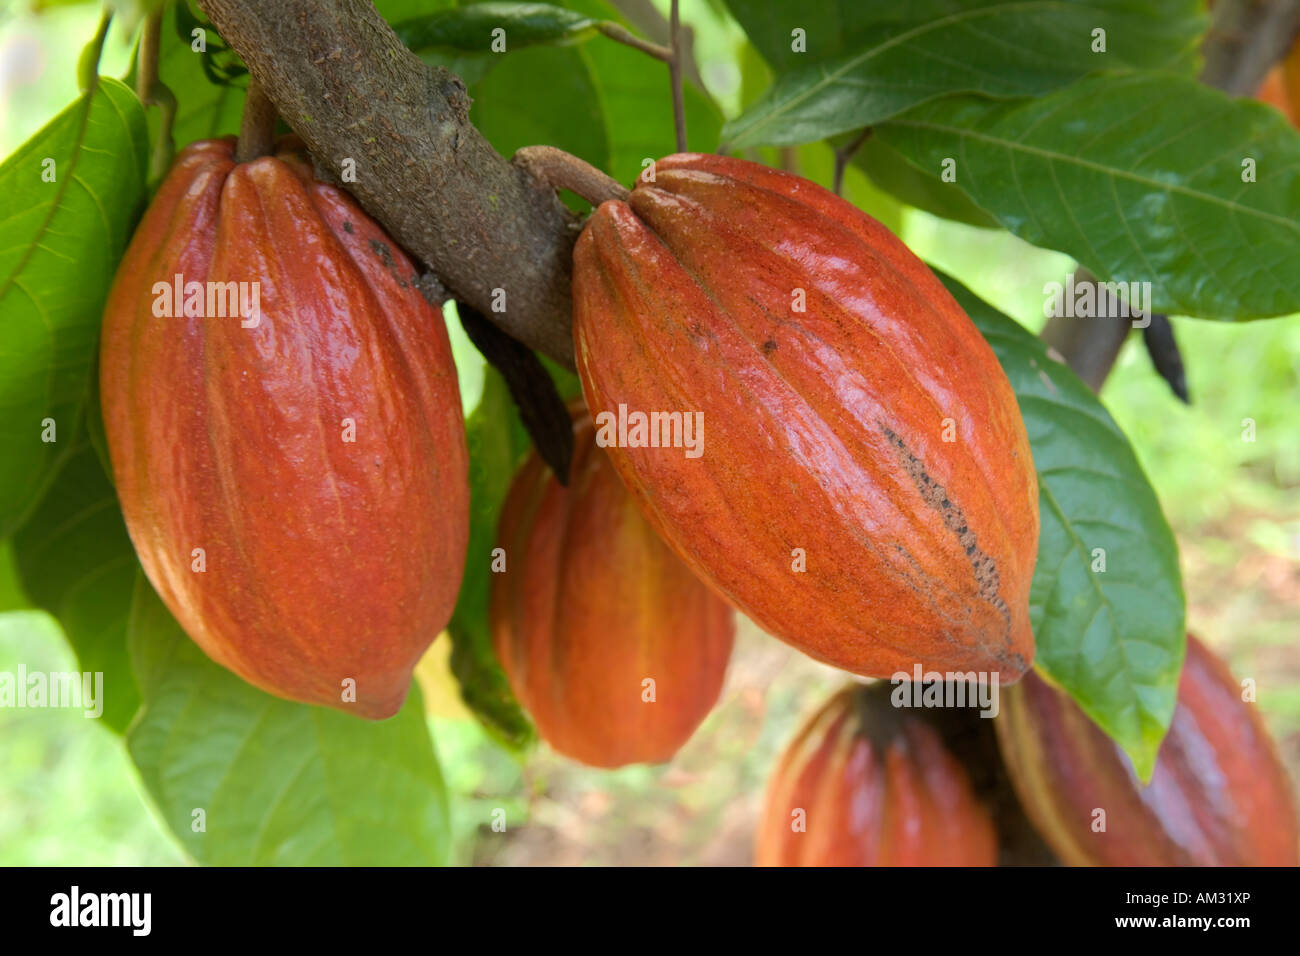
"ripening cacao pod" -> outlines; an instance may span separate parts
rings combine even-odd
[[[893,707],[888,683],[870,686],[852,685],[839,692],[804,725],[780,758],[770,780],[758,826],[755,861],[760,866],[993,866],[999,858],[992,816],[976,796],[966,772],[921,715]]]
[[[1130,866],[1298,865],[1297,819],[1290,783],[1255,707],[1241,700],[1241,689],[1222,662],[1190,635],[1172,724],[1160,748],[1150,784],[1141,786],[1129,759],[1068,696],[1034,674],[1003,692],[1001,714],[994,720],[1005,764],[1027,813],[1043,838],[1069,865]]]
[[[1300,127],[1300,37],[1298,37],[1284,60],[1270,70],[1256,93],[1255,98],[1276,108],[1286,116],[1293,126]]]
[[[1027,604],[1038,535],[1037,480],[1016,399],[993,351],[936,276],[881,224],[812,182],[756,164],[721,156],[682,154],[658,161],[653,184],[639,180],[627,201],[606,201],[593,214],[576,244],[573,282],[577,363],[594,423],[619,441],[608,453],[649,520],[694,571],[765,629],[820,660],[859,674],[883,677],[915,669],[993,673],[1013,682],[1031,665],[1034,649]],[[671,412],[696,421],[704,442],[690,455],[665,425]]]
[[[307,161],[289,152],[236,164],[232,139],[197,142],[181,152],[134,236],[108,298],[104,316],[100,386],[112,468],[130,536],[150,581],[183,628],[211,658],[270,694],[379,719],[395,714],[406,697],[414,665],[450,618],[463,570],[468,531],[467,453],[455,370],[442,315],[421,296],[412,263],[344,191],[314,180]]]
[[[574,447],[568,487],[561,487],[534,451],[513,481],[500,518],[498,544],[505,552],[506,570],[493,576],[490,616],[495,648],[515,695],[535,721],[539,735],[560,753],[592,766],[611,768],[631,763],[667,761],[684,744],[712,708],[721,689],[733,641],[734,615],[730,607],[695,578],[645,521],[596,440],[586,411],[575,416]]]

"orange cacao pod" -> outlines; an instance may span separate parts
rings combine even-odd
[[[1006,766],[1027,813],[1047,843],[1067,864],[1114,866],[1298,865],[1297,819],[1290,783],[1256,709],[1241,699],[1240,688],[1223,663],[1191,635],[1171,727],[1160,748],[1151,783],[1141,786],[1127,756],[1064,694],[1033,674],[1004,693],[995,726]],[[1104,819],[1104,830],[1093,829]]]
[[[667,761],[684,744],[717,701],[733,643],[733,610],[691,574],[642,517],[596,440],[585,411],[575,419],[575,442],[568,488],[561,487],[534,452],[514,479],[501,516],[498,541],[506,555],[506,571],[494,575],[490,617],[495,647],[513,690],[536,723],[539,734],[560,753],[595,767],[616,767],[630,763]],[[653,679],[654,700],[645,699],[645,679]]]
[[[998,861],[997,839],[990,813],[975,795],[965,770],[921,716],[891,706],[889,684],[852,685],[839,692],[804,725],[780,758],[770,781],[758,827],[755,863],[764,866],[992,866]]]
[[[818,659],[860,674],[882,677],[914,669],[995,673],[1012,682],[1030,666],[1034,652],[1027,603],[1038,537],[1037,484],[1026,434],[1013,392],[990,346],[933,273],[882,225],[816,184],[786,173],[727,157],[683,154],[658,161],[655,183],[638,182],[628,201],[606,201],[592,216],[575,246],[574,294],[577,361],[587,401],[599,429],[619,421],[619,446],[607,450],[649,520],[695,572],[768,631]],[[688,457],[680,448],[640,447],[632,416],[662,412],[693,414],[707,431],[700,456]]]
[[[288,153],[236,165],[227,139],[194,143],[181,152],[134,236],[111,290],[104,316],[100,381],[105,425],[116,486],[132,541],[150,581],[183,628],[212,659],[269,693],[379,719],[400,709],[417,659],[450,618],[462,575],[468,531],[468,466],[457,380],[442,316],[420,295],[412,263],[344,191],[314,180],[309,165]],[[231,290],[245,295],[238,309],[222,297]],[[352,679],[356,702],[344,695]]]
[[[1300,37],[1298,37],[1283,61],[1270,70],[1256,93],[1255,98],[1276,108],[1286,116],[1293,126],[1300,127]]]

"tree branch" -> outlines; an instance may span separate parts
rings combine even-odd
[[[498,155],[467,119],[471,102],[460,79],[443,68],[429,68],[404,46],[368,0],[198,0],[202,8],[321,166],[339,173],[348,159],[355,162],[356,178],[343,184],[407,251],[425,262],[456,296],[489,317],[513,337],[572,369],[574,363],[571,330],[571,256],[579,225],[550,188]],[[492,311],[499,289],[505,293],[506,312]]]

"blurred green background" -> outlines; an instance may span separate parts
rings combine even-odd
[[[1257,679],[1260,706],[1294,778],[1300,770],[1300,436],[1294,413],[1300,390],[1300,322],[1294,318],[1230,325],[1175,318],[1194,405],[1183,407],[1155,375],[1138,339],[1130,340],[1101,396],[1132,442],[1179,537],[1190,627],[1224,655],[1237,676]],[[430,720],[452,800],[456,863],[743,864],[749,862],[753,823],[768,769],[800,719],[846,678],[745,625],[741,630],[721,704],[670,766],[591,772],[540,748],[521,763],[497,748],[459,708],[440,651],[428,661]],[[0,865],[92,865],[185,864],[185,858],[154,818],[119,738],[97,727],[88,731],[78,711],[0,709]],[[0,155],[6,155],[76,96],[75,60],[99,18],[95,5],[56,7],[35,18],[13,4],[0,11]],[[915,251],[1036,332],[1042,327],[1043,283],[1063,280],[1074,264],[1066,257],[1033,248],[1008,234],[974,229],[904,209],[900,234]],[[695,49],[702,75],[724,110],[739,108],[741,32],[705,0],[683,3],[683,18],[695,26]],[[0,613],[0,671],[73,669],[75,660],[52,620],[40,612]],[[101,70],[118,76],[125,72],[130,54],[120,35],[110,34]],[[799,172],[825,182],[829,166],[824,146],[799,152]],[[0,612],[14,605],[7,555],[0,551]],[[490,812],[504,807],[509,825],[505,834],[490,831]],[[1255,421],[1255,442],[1242,440],[1244,419]]]

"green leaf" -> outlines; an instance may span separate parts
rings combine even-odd
[[[16,561],[13,552],[12,542],[3,540],[0,544],[0,613],[30,609],[32,604],[23,590],[18,574]]]
[[[969,0],[912,4],[860,4],[852,12],[842,2],[810,25],[808,4],[785,4],[778,10],[760,0],[729,0],[733,10],[764,53],[771,52],[781,72],[770,92],[725,127],[723,136],[730,148],[804,143],[881,122],[919,104],[953,93],[978,93],[998,97],[1041,95],[1099,70],[1132,67],[1193,71],[1195,42],[1206,24],[1195,0],[1094,0],[1085,3],[1054,0]],[[808,54],[789,55],[792,29],[806,29]],[[1105,30],[1105,53],[1095,50],[1097,30]]]
[[[419,16],[389,17],[399,38],[427,64],[444,67],[461,77],[468,86],[474,86],[514,58],[505,56],[540,46],[558,47],[579,43],[595,35],[595,21],[557,6],[532,3],[482,3],[461,7],[450,6],[430,13],[427,6]],[[530,74],[527,82],[513,85],[514,91],[536,101],[545,99],[546,90],[557,77],[566,88],[582,81],[569,75],[573,69],[572,60],[549,60],[544,72]],[[494,50],[493,30],[504,29],[505,50]],[[516,106],[513,96],[494,102],[493,108]],[[546,76],[547,82],[538,84],[538,76]],[[581,133],[570,128],[568,132]]]
[[[126,649],[126,634],[133,587],[139,568],[113,488],[101,466],[97,453],[84,435],[40,503],[13,539],[19,575],[32,602],[58,620],[84,671],[103,674],[104,701],[103,722],[114,731],[122,734],[138,709],[140,700]]]
[[[390,25],[395,25],[428,14],[436,9],[447,8],[453,8],[457,6],[457,0],[375,0],[374,6]]]
[[[393,28],[405,45],[417,52],[428,49],[453,50],[470,53],[508,53],[534,45],[560,45],[576,43],[595,35],[596,20],[564,8],[542,3],[489,2],[441,10],[395,24]],[[499,42],[505,42],[504,50],[493,49]],[[557,77],[547,74],[547,83]],[[498,30],[504,31],[504,35],[493,35]]]
[[[880,222],[894,233],[899,233],[902,228],[903,208],[895,197],[877,188],[860,170],[851,163],[845,168],[841,192],[842,197]],[[835,153],[829,144],[822,142],[806,144],[796,149],[798,174],[827,188],[833,188]]]
[[[416,686],[396,717],[373,723],[337,711],[289,702],[267,695],[212,662],[189,640],[140,574],[131,617],[129,644],[146,705],[127,735],[128,749],[162,817],[189,854],[205,865],[418,866],[443,864],[448,855],[449,827],[447,799]]]
[[[143,197],[147,150],[143,112],[133,93],[116,80],[101,78],[92,97],[79,98],[0,165],[0,194],[6,197],[0,264],[0,430],[0,537],[10,534],[37,500],[63,459],[70,453],[83,408],[105,298]],[[53,420],[58,441],[43,441],[45,419]]]
[[[917,168],[877,136],[871,136],[853,158],[853,165],[865,172],[874,184],[904,203],[939,217],[983,228],[998,228],[997,221],[973,202],[965,193],[940,179]]]
[[[605,118],[595,80],[584,57],[577,50],[540,47],[502,57],[494,70],[470,89],[474,101],[470,119],[498,152],[507,157],[525,145],[545,144],[560,148],[604,169],[610,160]],[[541,75],[547,78],[545,84],[537,81]]]
[[[984,302],[951,277],[940,276],[992,346],[1016,394],[1029,437],[1039,482],[1040,537],[1029,607],[1036,644],[1035,667],[1062,686],[1084,711],[1129,754],[1143,779],[1149,779],[1160,743],[1172,719],[1185,649],[1185,607],[1176,542],[1154,492],[1126,438],[1093,393],[1070,369],[1049,357],[1042,341]],[[1095,569],[1098,548],[1104,551],[1105,571]]]
[[[1121,282],[1150,282],[1153,311],[1213,318],[1255,318],[1300,312],[1300,134],[1276,111],[1261,104],[1229,98],[1194,81],[1168,75],[1132,74],[1091,78],[1047,97],[1000,104],[970,96],[926,105],[878,129],[877,134],[921,168],[937,171],[946,158],[955,159],[956,185],[1008,229],[1031,243],[1068,253],[1101,278]],[[1243,182],[1243,160],[1257,162],[1257,182]]]
[[[529,445],[501,375],[489,367],[485,373],[481,402],[465,423],[470,456],[471,520],[466,566],[462,586],[449,628],[453,643],[451,665],[466,703],[493,736],[512,749],[521,750],[533,740],[533,731],[511,690],[493,648],[488,615],[492,572],[491,564],[500,510],[517,466]]]

